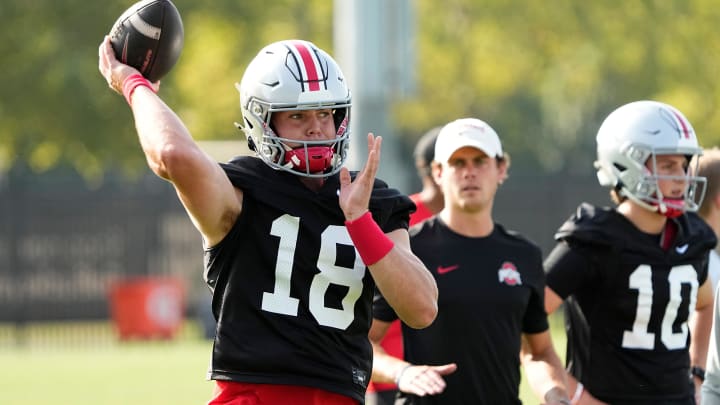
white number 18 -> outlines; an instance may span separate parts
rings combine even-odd
[[[336,265],[337,249],[338,244],[346,245],[354,247],[345,226],[329,226],[321,235],[321,245],[317,265],[320,272],[313,277],[309,290],[309,309],[319,324],[340,329],[346,329],[354,319],[354,307],[362,292],[365,266],[358,254],[356,254],[353,269]],[[299,300],[290,295],[290,290],[295,250],[299,229],[299,218],[285,214],[272,222],[271,234],[280,238],[280,241],[275,270],[275,283],[273,292],[263,292],[262,309],[274,313],[297,316]],[[325,307],[325,295],[331,284],[348,287],[348,291],[341,303],[342,309]]]

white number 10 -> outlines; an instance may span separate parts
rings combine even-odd
[[[317,265],[320,272],[313,277],[309,290],[309,309],[319,324],[345,330],[354,320],[354,306],[362,292],[365,266],[358,254],[356,254],[353,269],[336,265],[337,244],[354,246],[345,227],[332,225],[321,234],[321,245]],[[280,238],[280,241],[275,270],[275,283],[273,292],[263,292],[262,309],[274,313],[297,316],[299,300],[290,296],[291,279],[296,245],[299,229],[299,218],[285,214],[272,222],[271,234]],[[331,284],[348,287],[348,291],[341,303],[342,309],[325,307],[325,294]]]
[[[678,310],[682,300],[681,291],[682,284],[689,284],[691,288],[690,295],[689,311],[692,312],[695,308],[698,285],[697,274],[691,265],[674,266],[668,275],[669,287],[669,300],[662,319],[661,334],[661,340],[668,350],[685,348],[688,332],[687,322],[683,323],[680,332],[673,333],[672,327],[677,318]],[[650,321],[653,296],[652,269],[647,265],[641,265],[631,273],[629,280],[630,288],[638,290],[638,297],[636,315],[632,330],[625,330],[623,336],[622,347],[637,349],[654,350],[655,334],[648,332],[648,325]]]

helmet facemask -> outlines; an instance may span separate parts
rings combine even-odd
[[[628,198],[644,208],[654,212],[658,212],[670,218],[675,218],[686,212],[696,212],[700,205],[695,201],[701,201],[705,191],[706,178],[690,175],[698,171],[688,168],[682,176],[663,175],[657,174],[657,156],[664,154],[645,147],[637,145],[628,145],[620,152],[625,158],[626,167],[615,162],[610,168],[607,164],[603,165],[600,161],[596,162],[596,166],[599,170],[598,177],[602,177],[601,173],[612,172],[611,177],[616,178],[615,188],[620,196]],[[682,196],[677,198],[663,196],[660,186],[660,181],[681,181],[685,184]],[[686,155],[687,160],[697,162],[697,159],[692,159],[694,155]],[[651,163],[647,166],[645,162]]]
[[[250,148],[267,164],[275,169],[287,171],[307,177],[327,177],[339,172],[348,155],[349,139],[348,122],[349,118],[347,105],[333,110],[333,118],[335,122],[336,134],[335,139],[325,140],[298,140],[279,137],[274,129],[271,121],[273,112],[286,111],[308,110],[329,108],[329,106],[306,108],[301,108],[297,106],[285,107],[275,107],[256,99],[249,102],[248,112],[253,118],[246,118],[244,130],[248,139]],[[256,131],[252,126],[252,122],[261,123],[262,136],[256,140]]]

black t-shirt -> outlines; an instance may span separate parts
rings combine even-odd
[[[424,263],[436,279],[439,293],[437,318],[428,328],[418,330],[402,325],[405,359],[414,364],[440,365],[453,362],[458,364],[457,372],[444,377],[448,386],[441,395],[412,398],[412,404],[520,404],[518,391],[520,380],[519,359],[521,333],[539,333],[549,329],[544,309],[544,277],[541,254],[537,246],[496,224],[492,233],[488,237],[470,238],[454,233],[439,218],[435,217],[410,228],[412,250]],[[375,318],[389,322],[398,317],[381,296],[377,294],[373,309]]]
[[[613,404],[692,404],[693,389],[689,383],[689,341],[688,317],[694,311],[698,289],[707,277],[707,256],[716,241],[713,231],[695,214],[686,214],[673,220],[678,231],[673,243],[666,251],[661,246],[657,237],[642,232],[615,210],[582,204],[574,215],[561,227],[555,237],[559,242],[545,261],[548,286],[562,298],[568,298],[565,311],[568,334],[567,360],[570,371],[597,398]]]
[[[205,252],[205,278],[213,293],[213,312],[218,322],[209,374],[211,379],[258,383],[305,385],[339,393],[362,401],[371,373],[372,350],[368,340],[374,282],[356,251],[344,225],[344,216],[338,204],[339,179],[337,175],[330,177],[319,191],[315,192],[303,186],[297,176],[270,168],[257,158],[244,157],[222,165],[232,183],[243,191],[242,213],[224,240]],[[408,198],[377,180],[370,203],[370,210],[379,226],[386,232],[407,227],[409,214],[415,207]]]

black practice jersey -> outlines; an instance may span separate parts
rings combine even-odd
[[[317,193],[304,187],[297,176],[270,168],[256,157],[242,157],[222,166],[232,183],[243,191],[242,213],[224,240],[205,252],[205,278],[213,293],[212,310],[218,322],[209,374],[210,379],[258,383],[285,384],[310,386],[339,393],[362,401],[371,373],[372,350],[367,336],[371,322],[374,282],[354,247],[344,224],[345,219],[338,202],[339,175],[329,177]],[[409,215],[415,205],[406,197],[377,179],[369,207],[375,220],[385,232],[407,227]]]
[[[521,333],[538,333],[548,330],[548,325],[544,307],[544,277],[541,254],[537,246],[497,224],[490,236],[479,238],[465,237],[453,232],[437,216],[410,228],[412,250],[423,262],[435,277],[439,292],[437,318],[430,327],[418,330],[403,325],[402,332],[406,360],[414,364],[438,365],[455,362],[459,366],[455,373],[445,376],[447,387],[441,395],[411,398],[412,404],[519,404],[520,365],[519,360]],[[397,318],[394,312],[378,294],[374,306],[374,317],[389,322]]]
[[[688,317],[694,311],[698,289],[707,277],[707,254],[716,242],[715,234],[697,215],[689,213],[672,220],[677,230],[673,243],[665,251],[660,244],[660,236],[642,233],[626,218],[613,209],[582,204],[574,215],[561,227],[555,237],[559,242],[545,261],[548,286],[566,301],[566,321],[568,332],[567,360],[570,371],[595,397],[613,404],[694,404],[692,387],[689,382],[689,341]]]

